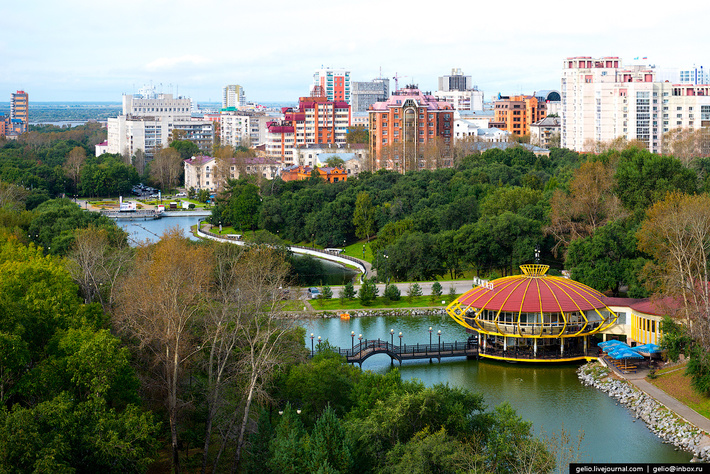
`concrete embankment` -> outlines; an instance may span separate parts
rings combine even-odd
[[[340,317],[341,314],[346,313],[351,317],[355,318],[360,317],[373,317],[406,316],[438,316],[446,314],[444,308],[403,308],[399,309],[382,309],[360,310],[316,311],[315,317],[328,318]]]
[[[668,408],[637,388],[626,380],[620,380],[610,376],[610,369],[602,366],[596,362],[591,362],[579,368],[577,373],[580,380],[583,384],[594,387],[606,393],[628,408],[635,417],[644,421],[651,431],[665,442],[672,444],[683,450],[693,453],[696,459],[705,462],[710,461],[710,447],[707,442],[707,434],[689,422],[680,417]]]

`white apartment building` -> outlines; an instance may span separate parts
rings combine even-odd
[[[351,90],[350,71],[345,69],[322,68],[315,71],[313,78],[313,84],[310,90],[312,96],[318,87],[323,91],[328,100],[333,101],[344,101],[351,104]]]
[[[676,128],[696,129],[710,125],[710,86],[655,81],[655,67],[636,65],[624,67],[618,57],[607,57],[595,59],[588,57],[574,57],[564,60],[561,84],[561,146],[578,151],[592,149],[594,142],[607,142],[619,137],[643,142],[651,152],[662,152],[664,133]]]
[[[123,115],[139,117],[141,116],[162,117],[190,117],[192,104],[190,98],[180,97],[174,98],[172,94],[156,93],[154,88],[143,88],[137,96],[124,94],[122,98]]]
[[[211,153],[214,142],[214,122],[206,120],[186,118],[141,116],[137,117],[122,115],[121,116],[107,119],[108,144],[107,145],[108,153],[118,153],[134,156],[137,150],[143,151],[146,157],[146,161],[150,161],[159,149],[169,146],[174,130],[185,131],[184,138],[198,145],[201,151],[205,153]]]
[[[451,75],[441,76],[438,79],[438,90],[434,95],[437,100],[449,102],[455,110],[474,111],[483,111],[484,96],[483,91],[479,91],[472,81],[472,76],[464,75],[460,68],[452,68]]]
[[[175,98],[170,94],[156,93],[154,88],[149,87],[141,89],[138,96],[124,94],[122,98],[123,114],[115,118],[109,118],[107,122],[107,148],[109,153],[127,154],[132,157],[139,149],[145,153],[146,161],[150,161],[158,150],[167,146],[172,138],[173,130],[181,130],[185,132],[185,139],[192,141],[205,153],[211,153],[214,140],[214,124],[208,120],[196,119],[191,118],[191,99],[182,97]]]
[[[475,89],[461,91],[457,90],[441,91],[442,90],[436,91],[434,95],[437,100],[449,102],[455,110],[481,111],[484,110],[483,101],[484,103],[484,92]]]
[[[255,147],[266,143],[267,123],[274,118],[262,113],[231,110],[222,110],[220,117],[220,140],[223,145]]]
[[[246,105],[246,101],[244,88],[239,85],[236,84],[232,85],[228,85],[223,88],[223,93],[222,108],[238,107]]]

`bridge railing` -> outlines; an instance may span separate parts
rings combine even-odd
[[[474,350],[477,346],[474,340],[435,343],[429,344],[400,344],[382,339],[376,339],[374,340],[365,340],[351,346],[351,348],[339,348],[338,353],[343,356],[348,358],[355,357],[362,357],[369,353],[375,352],[382,353],[389,352],[401,356],[426,356],[430,355],[434,356],[459,353],[469,350]]]

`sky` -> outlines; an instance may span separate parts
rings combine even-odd
[[[391,2],[385,0],[325,1],[122,0],[54,0],[0,1],[0,102],[6,102],[15,90],[25,90],[32,101],[121,101],[121,95],[136,92],[144,85],[153,83],[158,91],[188,96],[198,102],[220,102],[224,85],[242,84],[247,100],[259,102],[292,102],[308,94],[314,71],[322,67],[345,68],[351,71],[351,81],[369,81],[376,77],[400,76],[399,85],[415,83],[424,91],[436,91],[438,76],[450,74],[452,68],[462,68],[489,100],[499,94],[530,94],[539,89],[559,89],[563,59],[573,56],[619,56],[624,64],[635,63],[634,57],[648,57],[642,62],[660,67],[709,67],[710,38],[705,24],[710,16],[710,1],[688,0],[677,7],[640,0],[581,2],[542,0],[537,2],[503,1]]]

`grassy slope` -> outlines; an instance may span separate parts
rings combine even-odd
[[[685,375],[685,370],[684,366],[678,366],[664,370],[658,372],[658,378],[648,381],[679,401],[685,404],[703,416],[710,419],[710,397],[701,395],[694,391],[690,384],[690,377]]]

